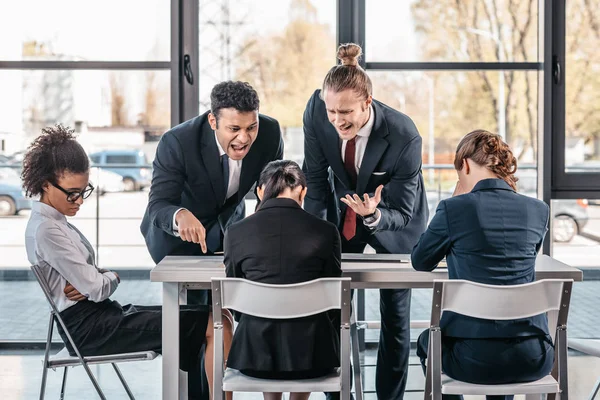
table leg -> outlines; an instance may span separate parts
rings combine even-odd
[[[179,399],[179,301],[179,290],[180,284],[171,282],[163,282],[162,348],[162,384],[163,400]]]

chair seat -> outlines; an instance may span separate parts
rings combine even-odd
[[[152,360],[156,358],[158,354],[153,351],[146,351],[144,352],[137,352],[116,354],[96,356],[86,356],[84,358],[89,364],[118,363],[136,361],[143,361]],[[64,367],[81,365],[79,358],[70,356],[66,347],[64,347],[61,351],[54,355],[49,357],[48,363],[48,367],[54,368],[59,367]]]
[[[600,340],[586,339],[574,339],[568,338],[568,347],[581,352],[585,354],[597,357],[600,357]]]
[[[226,368],[223,379],[223,391],[246,392],[340,392],[341,388],[341,383],[340,370],[326,376],[318,378],[297,380],[274,380],[262,379],[246,376],[236,369]]]
[[[522,394],[559,393],[559,383],[550,375],[534,382],[510,384],[492,385],[483,385],[467,383],[453,379],[442,373],[442,394],[486,395],[499,395]]]

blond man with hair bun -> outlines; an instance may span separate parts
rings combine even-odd
[[[305,144],[303,169],[307,178],[308,192],[305,198],[305,210],[337,224],[342,238],[342,253],[363,253],[368,243],[378,253],[408,254],[426,228],[428,219],[428,210],[422,174],[422,139],[413,121],[407,116],[374,99],[371,79],[358,63],[363,50],[355,43],[340,45],[337,56],[341,63],[330,69],[324,80],[322,89],[316,90],[309,100],[304,113],[304,126]],[[380,290],[381,329],[376,374],[377,399],[402,399],[405,391],[410,347],[410,289]]]

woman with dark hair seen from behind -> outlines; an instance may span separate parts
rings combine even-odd
[[[509,147],[499,135],[482,130],[476,130],[466,135],[458,145],[454,164],[459,178],[453,197],[440,202],[434,217],[412,252],[412,266],[419,271],[432,271],[445,256],[450,279],[463,279],[490,285],[517,285],[535,281],[535,261],[547,230],[549,207],[541,201],[516,193],[516,179],[517,161]],[[484,320],[444,311],[440,324],[442,333],[442,371],[452,378],[475,384],[502,384],[535,381],[549,374],[553,366],[554,352],[545,315],[509,321]],[[417,351],[425,370],[429,336],[428,329],[418,338]],[[514,396],[487,396],[488,399],[512,399]],[[443,399],[455,399],[463,397],[444,395]]]
[[[94,188],[89,181],[89,159],[83,148],[76,140],[71,129],[58,125],[41,130],[42,134],[33,141],[24,158],[22,177],[27,196],[40,196],[40,200],[33,203],[30,217],[26,230],[26,248],[29,262],[40,267],[53,299],[75,343],[83,356],[101,355],[153,350],[160,353],[162,348],[162,315],[161,306],[122,305],[109,299],[120,283],[118,273],[96,266],[94,248],[81,232],[65,218],[75,216],[86,198],[92,194]],[[180,315],[180,368],[185,371],[192,371],[199,361],[202,346],[206,342],[206,357],[212,359],[213,334],[212,319],[208,308],[201,306],[183,306]],[[229,318],[225,318],[225,355],[230,347],[232,328]],[[60,326],[58,330],[71,355],[76,355]],[[212,362],[206,362],[206,374],[212,382]],[[190,393],[189,399],[198,398],[199,394]]]
[[[341,260],[340,239],[336,226],[311,215],[302,209],[302,203],[307,192],[305,175],[294,161],[272,161],[263,169],[258,182],[257,193],[261,202],[256,213],[228,228],[224,240],[224,259],[227,275],[270,284],[293,284],[325,277],[341,277]],[[240,315],[227,365],[249,376],[267,379],[307,379],[327,375],[340,365],[339,354],[339,326],[335,327],[331,321],[337,319],[335,313],[325,313],[314,316],[288,320],[271,320]],[[311,393],[292,393],[290,399],[294,400],[307,399]],[[281,399],[282,393],[264,393],[264,399]]]

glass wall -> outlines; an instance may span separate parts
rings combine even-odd
[[[19,175],[25,149],[44,127],[60,123],[75,130],[78,138],[93,163],[90,179],[96,188],[94,195],[87,200],[78,215],[69,220],[82,231],[97,250],[99,267],[121,270],[141,267],[147,269],[153,264],[138,228],[146,205],[151,174],[150,166],[159,137],[171,125],[171,0],[162,0],[90,3],[67,0],[56,2],[36,0],[27,2],[0,3],[0,12],[3,22],[0,27],[0,109],[0,268],[0,340],[44,340],[46,334],[48,309],[36,281],[23,280],[29,267],[24,245],[24,234],[32,201],[24,198]],[[160,286],[129,279],[129,273],[120,273],[125,282],[114,295],[124,303],[135,302],[156,303],[160,301]]]
[[[27,200],[23,198],[19,173],[24,150],[42,127],[59,123],[73,127],[95,166],[90,179],[99,188],[73,220],[97,248],[99,266],[124,271],[146,271],[153,266],[138,227],[147,203],[151,167],[157,143],[179,111],[173,104],[175,81],[171,75],[172,57],[171,0],[104,1],[101,5],[69,0],[56,2],[36,1],[0,4],[5,23],[0,26],[0,110],[0,277],[0,340],[44,339],[47,308],[34,282],[11,281],[28,268],[23,239],[29,213]],[[457,178],[452,165],[456,143],[467,132],[480,128],[500,133],[512,147],[519,161],[519,192],[537,197],[540,123],[543,99],[539,97],[541,68],[539,26],[541,1],[508,1],[364,0],[363,31],[356,40],[364,44],[366,67],[374,85],[374,97],[413,118],[423,138],[423,167],[431,216],[440,200],[450,196]],[[249,81],[259,92],[262,112],[279,120],[285,142],[285,157],[301,163],[303,156],[302,112],[311,93],[320,87],[327,70],[336,63],[335,53],[342,26],[337,7],[350,7],[354,2],[328,0],[199,1],[196,87],[200,103],[194,106],[201,114],[210,108],[210,92],[215,83],[228,79]],[[594,124],[597,104],[595,84],[598,57],[594,52],[598,26],[593,18],[594,1],[568,1],[565,151],[567,169],[598,172],[598,135]],[[553,200],[552,204],[554,256],[569,264],[596,270],[600,263],[600,208],[597,200]],[[160,287],[144,279],[126,280],[115,297],[123,302],[159,303]],[[376,295],[367,295],[367,319],[379,319]],[[21,315],[18,307],[24,300],[34,305],[32,315]],[[428,300],[416,292],[413,304],[427,304]]]
[[[597,50],[600,43],[600,29],[595,15],[600,5],[600,1],[569,0],[566,4],[566,28],[565,49],[566,69],[565,84],[565,166],[566,172],[591,173],[600,173],[600,75],[600,55]]]

